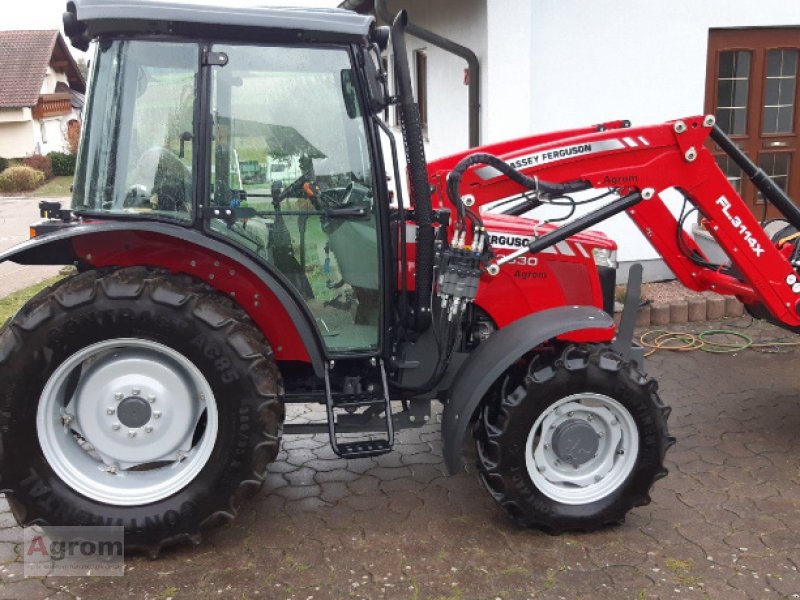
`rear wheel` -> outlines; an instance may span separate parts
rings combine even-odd
[[[105,273],[87,272],[67,280],[33,298],[0,332],[0,387],[3,391],[0,427],[0,477],[14,515],[21,525],[124,525],[126,546],[157,553],[162,545],[185,539],[198,541],[202,525],[233,518],[243,497],[258,488],[265,477],[266,467],[277,455],[284,412],[280,377],[267,342],[237,305],[192,278],[141,268],[130,268]]]
[[[555,533],[570,530],[593,530],[606,525],[620,522],[631,508],[650,502],[649,492],[654,482],[667,474],[663,461],[666,450],[675,440],[668,435],[666,421],[669,412],[656,393],[657,384],[605,347],[570,346],[560,354],[535,354],[532,359],[515,366],[499,381],[483,408],[475,430],[481,479],[493,496],[515,520],[526,526],[541,528]]]

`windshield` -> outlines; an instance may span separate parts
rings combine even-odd
[[[86,118],[85,131],[74,188],[73,205],[74,210],[157,217],[188,221],[192,219],[192,176],[195,102],[199,57],[197,44],[127,40],[99,43],[92,89]]]

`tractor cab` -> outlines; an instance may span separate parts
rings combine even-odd
[[[259,42],[235,39],[206,42],[175,35],[138,34],[136,20],[91,22],[93,27],[109,29],[97,44],[82,150],[74,187],[72,213],[85,219],[124,219],[166,222],[199,230],[232,246],[278,273],[305,304],[329,353],[373,353],[378,349],[382,307],[379,214],[384,189],[377,184],[373,131],[362,107],[364,99],[356,86],[358,62],[364,54],[349,29],[367,35],[370,18],[334,12],[342,32],[327,31],[328,42],[286,40],[284,30]],[[272,15],[275,23],[284,14],[306,29],[315,13],[286,10]],[[81,10],[102,10],[102,3],[80,3]],[[268,175],[260,179],[246,176],[254,167]],[[148,3],[152,13],[160,10],[158,3]]]

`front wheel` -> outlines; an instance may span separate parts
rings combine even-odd
[[[516,521],[525,526],[540,528],[555,533],[572,530],[592,530],[622,521],[629,509],[650,502],[649,492],[654,482],[667,474],[663,464],[665,452],[675,441],[668,433],[666,421],[670,411],[658,398],[655,383],[606,347],[570,346],[559,354],[541,352],[511,368],[496,385],[483,407],[476,428],[477,455],[481,479],[492,495]]]

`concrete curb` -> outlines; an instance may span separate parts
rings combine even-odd
[[[650,303],[639,308],[636,321],[636,327],[663,327],[667,325],[701,321],[713,321],[728,317],[740,317],[745,314],[744,305],[735,298],[718,296],[703,298],[689,298],[668,303]],[[615,312],[615,322],[619,321],[622,312]]]

